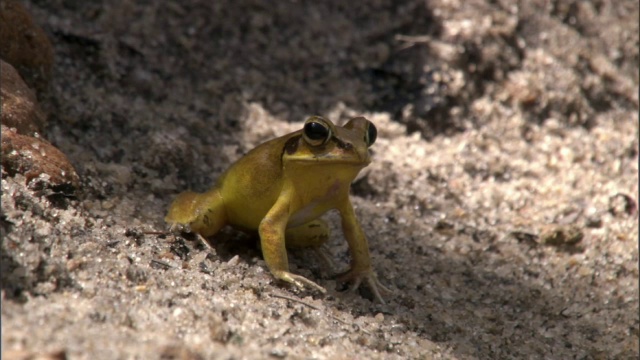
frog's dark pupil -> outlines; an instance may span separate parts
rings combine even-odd
[[[309,139],[316,140],[325,140],[329,133],[329,129],[325,126],[317,122],[307,122],[304,127],[304,131],[306,135]]]
[[[367,145],[370,146],[376,141],[377,137],[377,130],[374,124],[372,123],[370,123],[367,130]]]

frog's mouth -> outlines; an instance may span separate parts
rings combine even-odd
[[[343,151],[334,151],[326,152],[326,149],[321,151],[313,152],[306,152],[299,156],[294,155],[289,157],[289,161],[304,163],[315,164],[323,163],[328,165],[333,164],[337,164],[359,166],[367,166],[371,161],[367,148],[364,153],[356,150],[349,144],[350,146],[345,148],[341,147],[339,148]]]
[[[338,165],[346,165],[359,166],[364,167],[370,164],[371,160],[368,157],[363,160],[361,159],[345,159],[340,157],[334,156],[311,156],[313,157],[308,157],[292,158],[289,160],[297,163],[320,164],[324,164],[329,165],[333,164]]]

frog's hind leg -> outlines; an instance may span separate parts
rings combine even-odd
[[[329,228],[325,221],[317,219],[296,227],[286,229],[285,235],[286,243],[286,247],[291,249],[314,248],[322,246],[329,238]]]
[[[290,249],[311,249],[321,260],[325,268],[330,272],[335,268],[331,255],[326,243],[329,238],[330,232],[328,225],[324,220],[317,219],[296,227],[287,229],[285,233],[286,247]]]
[[[186,191],[178,195],[171,205],[164,221],[170,223],[172,228],[176,225],[189,225],[192,231],[204,237],[213,235],[226,225],[227,221],[223,200],[217,188],[205,193],[197,193],[190,191]]]

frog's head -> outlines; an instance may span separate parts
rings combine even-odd
[[[283,158],[284,162],[304,162],[330,164],[341,164],[354,165],[358,167],[364,167],[370,163],[369,147],[375,142],[377,135],[377,130],[373,123],[363,117],[356,117],[351,119],[343,126],[336,126],[329,120],[319,116],[312,116],[306,120],[303,129],[287,140],[284,149]]]

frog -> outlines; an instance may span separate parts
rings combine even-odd
[[[376,141],[377,129],[371,121],[361,116],[351,118],[342,127],[321,116],[310,116],[305,121],[302,129],[268,141],[254,148],[229,167],[210,190],[200,193],[189,190],[180,193],[170,205],[165,221],[173,228],[187,226],[193,232],[205,238],[212,236],[227,225],[240,230],[258,232],[263,257],[270,272],[275,278],[302,288],[310,288],[326,294],[326,289],[303,276],[290,272],[287,249],[300,248],[318,248],[324,245],[329,237],[328,224],[319,217],[331,210],[337,210],[341,218],[341,225],[351,258],[350,269],[336,276],[337,281],[350,283],[350,290],[355,291],[363,283],[367,284],[376,300],[384,304],[382,293],[391,293],[389,289],[382,285],[373,271],[367,238],[356,216],[349,194],[352,183],[356,177],[371,161],[370,148]]]

